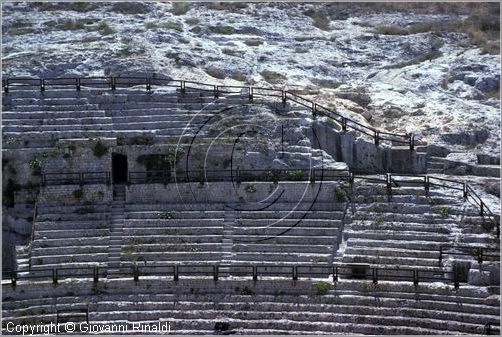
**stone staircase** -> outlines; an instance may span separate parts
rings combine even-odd
[[[176,90],[157,92],[148,95],[145,91],[130,89],[113,92],[103,91],[78,91],[67,89],[68,90],[48,91],[41,94],[35,90],[13,91],[3,95],[3,105],[2,120],[4,140],[15,139],[19,142],[6,142],[7,147],[52,147],[52,139],[97,138],[112,138],[120,136],[141,137],[145,131],[154,134],[156,143],[176,143],[181,136],[192,136],[206,120],[223,109],[236,104],[242,105],[250,104],[245,96],[221,97],[216,102],[212,94],[201,92],[192,92],[184,96],[180,95]],[[199,130],[198,139],[203,139],[207,130]],[[258,103],[262,100],[258,99],[254,103]]]
[[[124,222],[125,218],[124,214],[125,192],[125,185],[119,185],[115,184],[113,187],[113,201],[111,211],[111,225],[109,246],[108,253],[108,263],[107,265],[109,274],[120,271],[120,267],[122,248],[122,241]]]
[[[34,222],[34,239],[31,245],[31,264],[32,270],[57,267],[78,266],[89,266],[104,265],[107,260],[107,253],[110,234],[110,214],[108,205],[93,204],[82,206],[65,206],[39,205],[38,217]]]
[[[356,183],[353,202],[355,211],[352,215],[352,222],[346,225],[344,232],[347,245],[342,259],[343,263],[359,263],[385,267],[403,267],[411,269],[418,268],[428,270],[435,270],[442,267],[439,261],[439,246],[444,245],[468,245],[476,247],[498,247],[493,233],[487,232],[483,225],[485,221],[479,214],[479,210],[464,200],[460,192],[452,197],[452,192],[436,188],[427,193],[424,188],[402,183],[392,187],[391,195],[388,194],[385,184],[364,181]]]
[[[233,235],[236,218],[236,211],[226,205],[225,209],[223,227],[222,252],[222,263],[228,263],[232,261],[234,257],[233,248]]]
[[[30,268],[30,258],[29,247],[23,246],[17,246],[15,247],[16,255],[16,269],[18,272],[18,274],[22,275],[28,273]]]

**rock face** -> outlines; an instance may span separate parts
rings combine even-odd
[[[459,43],[469,37],[465,31],[434,30],[438,22],[456,22],[466,17],[444,13],[410,14],[406,12],[379,12],[363,7],[344,6],[340,8],[321,4],[273,4],[257,3],[234,5],[143,3],[134,2],[109,4],[67,3],[7,3],[3,4],[3,75],[66,76],[113,75],[128,73],[160,73],[182,79],[229,84],[248,84],[302,89],[309,87],[318,89],[317,98],[338,106],[345,102],[355,103],[347,113],[390,131],[414,132],[419,140],[457,146],[483,144],[479,152],[500,154],[500,106],[496,93],[500,86],[500,56],[483,53],[475,44]],[[410,27],[418,22],[430,27],[416,32],[386,31],[385,27]],[[481,134],[462,141],[462,132],[480,127],[487,129]],[[442,139],[441,133],[453,134]]]

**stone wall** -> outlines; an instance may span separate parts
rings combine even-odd
[[[230,182],[213,182],[202,185],[196,181],[195,183],[183,184],[170,183],[166,185],[160,184],[153,184],[131,185],[126,188],[126,203],[204,203],[208,204],[217,203],[254,203],[258,202],[269,203],[277,199],[277,202],[293,203],[304,202],[336,202],[336,190],[340,188],[337,182],[310,183],[306,182],[282,182],[277,184],[261,182],[244,182],[235,185]]]
[[[113,202],[113,188],[111,185],[97,184],[95,185],[85,185],[81,186],[77,185],[62,185],[46,186],[41,188],[38,200],[39,206],[48,205],[56,206],[61,205],[61,206],[70,205],[80,205],[88,203],[91,204],[105,204]]]
[[[316,133],[310,132],[309,137],[313,143],[319,148],[325,151],[338,161],[346,163],[350,169],[356,172],[362,172],[370,174],[375,173],[425,173],[426,167],[426,155],[411,151],[407,146],[401,147],[391,147],[385,144],[381,144],[377,146],[370,140],[365,137],[361,137],[357,138],[355,131],[349,131],[345,133],[336,132],[332,127],[319,122],[315,122],[311,125]]]

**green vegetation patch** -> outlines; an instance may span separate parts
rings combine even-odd
[[[317,295],[324,295],[328,293],[331,288],[331,284],[325,281],[319,281],[314,283],[314,288]]]

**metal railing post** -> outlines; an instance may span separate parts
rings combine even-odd
[[[353,172],[349,172],[349,184],[351,188],[353,187],[354,183],[354,176]]]
[[[312,110],[313,118],[315,119],[317,115],[317,107],[316,103],[312,102]]]
[[[116,90],[115,77],[112,76],[111,78],[110,76],[111,90],[114,91]]]
[[[76,81],[76,90],[79,91],[81,90],[81,87],[80,78],[77,78]]]
[[[463,198],[466,199],[467,199],[468,196],[467,183],[464,182],[463,185]]]
[[[215,85],[213,91],[214,89],[214,97],[217,98],[219,97],[219,90],[218,86]]]
[[[410,141],[409,139],[410,151],[412,151],[414,150],[414,136],[411,132],[409,135]]]
[[[292,269],[292,275],[293,281],[296,281],[298,278],[298,271],[297,266],[293,266]]]
[[[183,96],[184,95],[186,90],[185,87],[185,82],[186,81],[182,80],[180,82],[180,92]]]
[[[13,288],[16,287],[17,283],[17,270],[13,270],[11,274],[11,284]]]
[[[248,98],[251,103],[253,100],[253,87],[249,87],[248,90]]]
[[[219,274],[218,276],[219,272],[219,266],[217,265],[213,265],[213,280],[216,281],[218,280]]]
[[[375,146],[379,146],[380,140],[379,131],[376,131],[375,129],[374,134],[374,140]]]
[[[338,266],[333,266],[332,275],[333,279],[333,283],[336,284],[338,280]]]
[[[480,198],[480,216],[484,216],[484,203]]]
[[[8,93],[9,89],[9,79],[5,79],[3,82],[3,86],[5,94],[6,93]]]
[[[311,184],[314,184],[316,179],[315,178],[315,169],[310,169],[310,179],[309,179]]]
[[[424,187],[426,192],[428,192],[430,188],[430,185],[429,176],[425,176],[424,179]]]
[[[146,78],[146,89],[148,93],[151,91],[151,78],[147,77],[149,78]]]
[[[178,265],[174,265],[173,275],[173,279],[174,281],[178,281],[179,279],[179,272]]]
[[[58,279],[57,270],[58,269],[54,268],[52,270],[52,280],[53,284],[57,284],[58,283]]]
[[[137,264],[134,264],[133,267],[133,278],[135,282],[139,281],[139,268]]]
[[[241,181],[240,170],[241,169],[237,168],[236,173],[236,181],[237,185],[240,185]]]
[[[443,246],[440,246],[439,249],[439,263],[443,262],[442,261],[443,250]]]
[[[390,173],[387,173],[386,180],[387,194],[390,195],[392,194],[392,183],[391,181],[392,177]]]
[[[84,185],[84,174],[83,172],[79,172],[79,184],[80,186]]]
[[[45,91],[45,81],[44,79],[40,79],[40,91],[43,92]]]
[[[344,134],[347,130],[347,119],[344,117],[342,117],[342,131]]]
[[[482,264],[483,260],[483,254],[482,249],[483,248],[479,247],[478,246],[477,251],[478,264]]]
[[[377,284],[378,282],[378,268],[374,267],[373,270],[373,284]]]
[[[93,269],[93,281],[94,283],[98,283],[99,279],[99,271],[98,266],[95,266]]]
[[[282,103],[284,107],[286,104],[286,93],[283,89],[282,92]]]
[[[457,289],[459,288],[459,283],[458,270],[456,267],[454,270],[454,288]]]
[[[199,175],[200,185],[204,185],[204,180],[205,182],[204,175],[204,170],[201,169]]]
[[[414,286],[418,286],[419,281],[418,276],[418,272],[417,270],[413,270],[413,282]]]
[[[257,266],[253,265],[252,268],[252,273],[253,281],[257,281],[258,277],[257,270]]]

